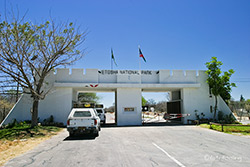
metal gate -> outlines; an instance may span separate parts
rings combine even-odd
[[[181,114],[181,101],[180,100],[178,101],[167,102],[167,113],[170,114]],[[181,118],[177,118],[177,119],[174,120],[176,121],[181,121]]]

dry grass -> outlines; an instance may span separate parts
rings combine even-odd
[[[16,157],[17,156],[22,154],[32,149],[42,142],[46,140],[51,138],[54,135],[58,134],[62,129],[60,131],[56,132],[50,132],[43,136],[36,137],[24,139],[20,139],[12,140],[14,141],[4,139],[0,140],[0,166],[2,166],[8,161]]]

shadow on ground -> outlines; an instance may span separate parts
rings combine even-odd
[[[85,134],[86,135],[82,135],[70,136],[66,137],[63,141],[67,141],[82,140],[95,140],[96,136],[88,134],[87,135]]]
[[[153,126],[188,126],[192,125],[193,127],[193,124],[186,125],[179,121],[170,121],[168,122],[154,122],[146,123],[142,123],[142,125],[130,125],[122,126],[118,126],[115,124],[114,123],[110,124],[102,124],[101,127],[104,128],[122,127],[138,127]]]

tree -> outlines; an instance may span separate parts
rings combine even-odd
[[[113,105],[114,106],[110,106],[110,107],[105,109],[105,112],[109,112],[114,113],[115,111],[115,106]]]
[[[152,106],[156,105],[156,103],[154,99],[149,99],[146,104],[150,106]]]
[[[157,103],[155,107],[156,111],[162,112],[166,112],[167,110],[167,102],[165,101],[161,101]]]
[[[217,60],[217,57],[212,57],[212,58],[211,62],[207,62],[205,66],[209,69],[206,71],[207,76],[208,74],[207,82],[211,91],[211,92],[215,97],[214,116],[213,120],[214,119],[215,121],[217,108],[218,100],[218,96],[224,94],[230,94],[232,87],[236,87],[235,83],[230,83],[230,78],[234,72],[233,68],[228,71],[224,72],[223,76],[222,73],[221,68],[222,62]]]
[[[142,96],[142,106],[145,106],[147,104],[147,100]]]
[[[2,122],[9,112],[14,105],[15,104],[4,97],[0,96],[0,123]]]
[[[246,102],[246,106],[245,107],[248,112],[250,112],[250,99],[247,99]]]
[[[97,96],[96,93],[79,93],[78,97],[78,101],[81,102],[94,103],[98,103],[98,100],[100,100],[100,97]]]
[[[25,22],[24,18],[18,19],[13,16],[12,23],[6,19],[0,22],[0,71],[10,77],[21,86],[24,93],[31,94],[33,102],[32,111],[32,127],[37,125],[38,111],[39,100],[44,100],[50,89],[48,83],[44,83],[47,76],[57,67],[64,67],[78,60],[83,56],[78,49],[80,44],[85,40],[85,32],[81,32],[71,23],[58,23],[46,21],[45,23],[39,24],[34,24],[29,21]]]
[[[240,102],[245,102],[245,99],[242,94],[240,97]]]

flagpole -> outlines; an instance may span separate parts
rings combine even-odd
[[[111,57],[111,70],[113,70],[113,62]]]
[[[141,59],[139,55],[139,73],[141,76]],[[138,51],[140,49],[140,45],[138,45]]]
[[[111,49],[111,70],[113,70],[113,65],[112,52],[112,47]]]

